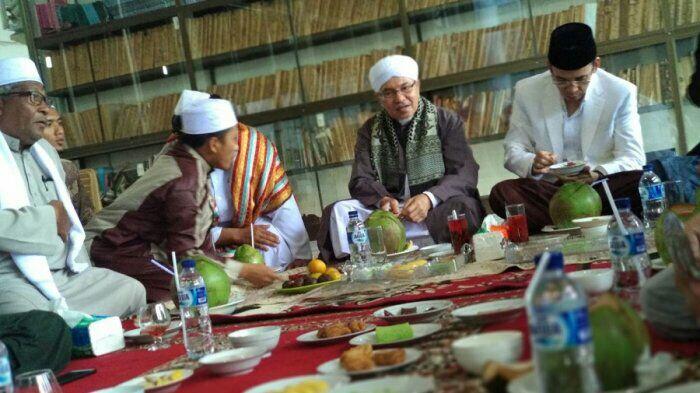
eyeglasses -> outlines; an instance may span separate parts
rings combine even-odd
[[[574,80],[569,80],[553,76],[553,83],[558,87],[566,87],[570,84],[576,87],[580,87],[588,85],[591,81],[592,74],[578,78]]]
[[[404,85],[397,89],[385,89],[377,93],[379,97],[386,100],[395,98],[400,93],[405,96],[411,93],[417,82],[417,81],[412,82],[414,83]]]
[[[25,96],[29,97],[29,103],[35,106],[39,106],[43,103],[48,106],[52,106],[52,99],[41,93],[36,91],[20,91],[16,92],[11,92],[3,94],[0,94],[0,96],[13,96],[11,95]]]

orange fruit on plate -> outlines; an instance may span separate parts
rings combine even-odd
[[[341,274],[336,268],[331,267],[326,270],[325,274],[329,275],[332,279],[333,281],[338,280],[340,279],[342,275]]]
[[[322,274],[326,272],[326,265],[322,260],[318,259],[312,259],[307,266],[308,271],[312,274],[317,273]]]

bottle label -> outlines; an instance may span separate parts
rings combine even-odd
[[[653,184],[645,186],[640,189],[640,196],[643,201],[654,201],[661,200],[665,198],[665,194],[663,184],[657,183],[658,184]]]
[[[352,234],[352,243],[355,244],[364,244],[369,242],[367,232],[365,228],[355,228],[355,229]]]
[[[189,307],[198,306],[202,305],[207,304],[207,295],[205,286],[198,287],[193,287],[186,290],[182,290],[178,292],[178,296],[179,302],[181,307]]]
[[[646,253],[646,248],[644,234],[643,232],[639,232],[626,235],[615,235],[610,237],[609,244],[611,255],[615,257],[625,257],[638,255]]]
[[[580,346],[591,342],[591,333],[588,316],[588,312],[586,307],[582,307],[571,310],[563,311],[552,311],[551,308],[545,307],[535,311],[534,318],[531,318],[530,325],[530,331],[535,347],[542,350],[559,350],[567,348]]]
[[[3,355],[0,359],[0,386],[12,386],[12,377],[11,370],[8,357]]]

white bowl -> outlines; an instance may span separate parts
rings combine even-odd
[[[278,345],[281,332],[280,326],[262,326],[246,329],[238,330],[228,334],[229,341],[236,347],[262,347],[266,348],[268,352],[273,350]]]
[[[259,364],[263,356],[267,353],[267,349],[263,347],[246,347],[227,350],[207,355],[199,359],[199,364],[205,369],[214,374],[222,375],[225,374],[234,374],[239,375],[247,373],[253,370],[253,368]]]
[[[566,274],[570,279],[577,283],[589,294],[596,294],[608,291],[612,288],[614,280],[614,270],[609,268],[607,269],[597,269],[581,270],[569,273]]]
[[[452,343],[452,351],[457,361],[465,370],[474,374],[480,374],[485,364],[490,361],[496,361],[502,363],[509,363],[517,361],[521,357],[523,348],[523,334],[519,331],[509,330],[501,331],[471,335],[457,340]]]
[[[592,228],[602,226],[607,226],[613,216],[607,215],[605,216],[599,216],[589,217],[577,219],[572,220],[572,223],[579,227],[583,229],[588,228]]]

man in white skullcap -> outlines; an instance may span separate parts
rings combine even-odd
[[[91,241],[90,254],[96,265],[112,269],[135,278],[146,287],[148,302],[169,300],[172,277],[171,252],[175,252],[179,259],[203,256],[216,260],[217,254],[209,231],[214,223],[214,203],[209,187],[209,176],[213,169],[230,170],[238,151],[238,124],[231,102],[220,99],[212,99],[205,93],[185,91],[177,108],[181,116],[177,141],[160,155],[149,170],[112,203],[97,214],[86,228]],[[270,283],[279,278],[272,270],[263,265],[229,263],[224,266],[230,278],[242,278],[254,283]]]
[[[466,141],[463,122],[455,113],[437,107],[421,96],[417,62],[408,56],[394,55],[381,59],[370,69],[369,80],[383,109],[365,123],[359,131],[355,149],[355,157],[349,187],[352,200],[341,201],[325,208],[317,241],[323,258],[341,260],[349,254],[349,246],[345,231],[349,211],[356,211],[362,221],[375,209],[390,211],[405,221],[408,239],[429,235],[436,242],[450,242],[447,217],[452,211],[466,214],[469,233],[473,233],[480,227],[484,214],[477,188],[478,166]]]
[[[125,316],[133,313],[145,304],[145,291],[143,286],[135,280],[107,269],[92,267],[83,243],[85,236],[83,228],[73,207],[64,182],[65,176],[56,150],[41,135],[47,124],[48,105],[45,90],[37,69],[31,60],[24,58],[0,59],[0,177],[2,184],[0,191],[0,207],[2,214],[0,232],[0,314],[23,312],[31,310],[49,310],[59,312],[70,310],[92,314]]]

